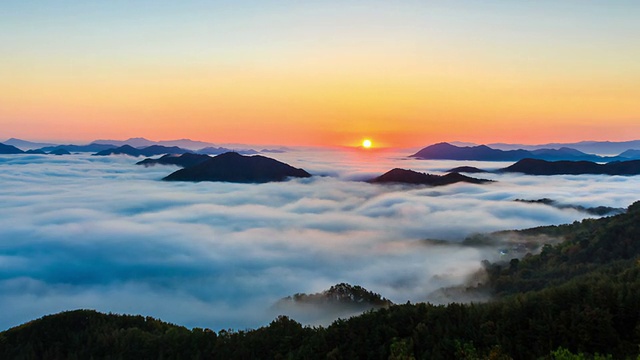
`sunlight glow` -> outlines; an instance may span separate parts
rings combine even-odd
[[[372,141],[369,139],[364,139],[362,143],[362,147],[367,148],[365,149],[371,148],[372,144]]]

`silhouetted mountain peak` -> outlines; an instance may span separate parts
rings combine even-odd
[[[428,174],[405,169],[395,168],[386,173],[368,181],[371,183],[400,183],[418,185],[423,185],[440,186],[452,184],[459,182],[466,182],[476,184],[480,184],[490,182],[490,180],[480,179],[469,177],[455,172],[440,176],[438,175]]]
[[[164,178],[164,180],[173,181],[215,181],[249,183],[260,183],[276,181],[283,181],[291,177],[300,177],[304,178],[312,176],[303,169],[299,169],[271,158],[265,157],[260,155],[246,156],[233,152],[229,152],[214,157],[198,164],[177,171]]]

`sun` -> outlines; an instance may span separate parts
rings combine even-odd
[[[372,141],[370,139],[366,139],[362,141],[362,147],[368,149],[369,147],[370,149],[372,145]]]

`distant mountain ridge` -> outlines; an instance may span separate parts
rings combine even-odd
[[[138,165],[143,165],[146,167],[157,165],[176,165],[182,167],[189,167],[198,164],[212,158],[210,156],[203,154],[185,153],[180,155],[172,154],[167,154],[158,159],[154,159],[148,158],[143,160],[136,163]]]
[[[228,148],[222,147],[213,147],[209,146],[209,147],[202,148],[195,151],[196,153],[210,155],[218,155],[229,152],[235,152],[244,155],[254,155],[260,153],[252,149],[242,149],[236,150]]]
[[[72,144],[62,145],[49,146],[38,149],[46,152],[51,152],[58,151],[62,149],[72,153],[75,152],[97,152],[115,148],[118,146],[111,144],[103,144],[91,143],[86,145],[76,145]]]
[[[18,148],[22,150],[33,150],[49,146],[55,146],[54,144],[46,143],[42,143],[29,141],[15,138],[11,138],[3,142],[6,145],[10,145]]]
[[[578,150],[583,152],[597,154],[612,155],[619,154],[630,149],[640,149],[640,140],[633,140],[629,141],[622,141],[618,142],[606,141],[583,141],[571,143],[551,143],[536,145],[497,143],[487,144],[494,149],[507,150],[521,149],[530,150],[534,150],[544,148],[549,148],[556,149],[566,147]]]
[[[614,175],[640,175],[640,160],[618,161],[611,162],[604,164],[586,161],[548,161],[537,159],[523,159],[508,167],[501,169],[500,172],[516,172],[531,175],[574,175],[591,174]]]
[[[97,156],[120,155],[127,155],[136,157],[141,156],[149,156],[169,154],[183,154],[191,151],[180,148],[175,146],[169,147],[158,145],[153,145],[146,147],[140,148],[136,148],[129,145],[125,145],[115,148],[110,148],[99,152],[93,155]]]
[[[103,144],[110,144],[118,146],[128,145],[137,148],[148,147],[153,145],[157,145],[169,147],[178,147],[192,150],[196,150],[208,147],[214,146],[214,144],[207,142],[185,139],[155,141],[154,141],[141,137],[137,137],[135,138],[130,138],[126,140],[96,140],[92,143]]]
[[[557,149],[546,149],[526,150],[522,149],[512,150],[504,150],[494,149],[486,145],[470,146],[457,146],[444,142],[431,145],[422,149],[410,156],[419,159],[442,160],[506,161],[518,161],[527,158],[550,160],[569,160],[600,161],[627,160],[627,158],[613,157],[604,157],[596,155],[584,153],[575,149],[564,147]]]

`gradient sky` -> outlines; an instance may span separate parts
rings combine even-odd
[[[400,4],[384,1],[203,1],[20,1],[2,1],[0,16],[0,140],[12,137],[34,140],[76,141],[141,136],[156,140],[186,138],[222,143],[230,142],[297,145],[354,145],[369,136],[380,146],[422,146],[436,141],[511,142],[528,143],[587,140],[627,140],[640,138],[640,1],[404,1]]]

